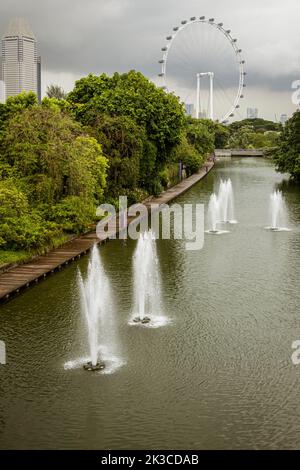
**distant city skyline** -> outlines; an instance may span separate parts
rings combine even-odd
[[[282,114],[290,115],[299,107],[291,102],[292,82],[300,78],[300,38],[298,32],[298,21],[300,6],[296,0],[288,0],[283,3],[278,0],[267,0],[263,4],[258,0],[254,0],[247,7],[235,0],[224,2],[213,0],[204,0],[200,5],[198,0],[190,0],[189,4],[180,3],[175,0],[165,0],[163,3],[157,0],[120,0],[83,2],[78,0],[43,0],[43,10],[38,9],[34,0],[3,0],[0,6],[0,31],[4,31],[10,18],[16,16],[26,16],[39,39],[40,51],[43,57],[43,69],[42,90],[44,95],[47,85],[53,83],[58,84],[68,91],[73,88],[75,80],[91,72],[96,74],[105,73],[111,74],[115,71],[123,72],[132,69],[139,70],[155,82],[159,67],[160,49],[164,45],[166,36],[179,21],[194,15],[204,15],[217,18],[232,30],[239,41],[246,62],[247,80],[247,87],[241,108],[235,117],[239,119],[245,117],[247,108],[256,103],[261,117],[274,120]]]

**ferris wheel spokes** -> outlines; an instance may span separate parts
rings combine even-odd
[[[196,91],[191,82],[192,77],[197,77],[197,91],[190,103],[195,104],[195,113],[196,117],[202,117],[203,105],[203,94],[201,77],[209,77],[210,83],[206,94],[208,98],[207,114],[210,119],[216,119],[224,123],[228,123],[228,118],[232,118],[236,110],[240,107],[239,103],[240,99],[244,98],[245,80],[244,61],[241,56],[242,50],[238,47],[237,39],[232,36],[230,29],[225,29],[223,22],[218,22],[213,18],[206,19],[205,15],[181,21],[179,25],[174,27],[171,34],[166,37],[167,43],[161,50],[163,54],[159,62],[161,69],[159,76],[161,80],[161,88],[168,92],[172,92],[191,96],[192,90]],[[215,43],[215,35],[213,42],[207,43],[206,48],[203,39],[207,38],[208,30],[212,31],[216,31],[222,35],[228,52],[227,57],[231,48],[232,55],[229,59],[231,65],[227,67],[226,63],[224,70],[227,71],[231,66],[235,74],[235,81],[228,85],[231,95],[230,102],[226,105],[221,95],[224,93],[223,87],[220,87],[220,60],[223,60],[223,46],[219,39]],[[208,50],[213,54],[213,50],[216,50],[216,61],[218,53],[219,62],[215,71],[211,63],[211,59],[205,62],[201,61],[204,70],[214,70],[214,72],[199,72],[197,65],[191,65],[196,56],[201,57],[203,52]],[[187,31],[195,31],[195,25],[200,28],[201,34],[193,33],[189,37]],[[173,69],[169,67],[170,59],[170,53],[173,61]],[[179,82],[173,81],[176,74],[179,78]],[[193,49],[197,51],[196,55],[192,55]],[[183,72],[186,76],[183,83]],[[204,30],[205,37],[201,36]],[[191,59],[187,59],[190,53]],[[190,70],[191,74],[187,77]]]

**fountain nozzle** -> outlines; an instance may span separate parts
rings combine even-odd
[[[92,362],[87,362],[89,363],[84,364],[83,368],[87,371],[91,371],[93,372],[103,370],[105,368],[105,364],[100,362],[99,362],[95,365],[92,364]]]

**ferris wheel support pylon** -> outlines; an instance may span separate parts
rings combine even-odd
[[[214,118],[213,98],[213,87],[214,73],[212,72],[209,73],[210,83],[210,119],[213,120]]]
[[[204,77],[209,77],[210,84],[209,101],[209,117],[212,121],[214,118],[213,93],[214,89],[213,87],[214,73],[212,72],[200,72],[202,73],[197,73],[197,88],[196,109],[196,118],[198,119],[200,118],[202,113],[201,106],[202,101],[201,96],[201,78]]]
[[[200,95],[201,78],[199,72],[197,75],[197,89],[196,106],[196,118],[199,119],[200,115],[201,108]]]

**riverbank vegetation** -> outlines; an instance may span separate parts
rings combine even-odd
[[[72,236],[92,229],[96,221],[96,206],[105,201],[117,205],[119,195],[127,195],[130,203],[139,201],[151,194],[157,194],[178,181],[179,161],[184,164],[187,176],[197,171],[214,148],[226,144],[229,133],[225,126],[206,120],[186,118],[183,107],[178,98],[158,88],[140,73],[132,71],[124,74],[94,76],[90,75],[77,81],[72,92],[66,95],[57,87],[48,88],[48,96],[39,105],[34,93],[25,93],[8,99],[5,104],[0,105],[0,263],[22,261],[61,243]]]
[[[293,115],[286,123],[281,132],[278,146],[274,158],[274,163],[275,161],[277,171],[284,173],[289,173],[296,181],[300,183],[300,110],[297,110]]]
[[[278,145],[281,128],[282,126],[277,123],[259,118],[252,119],[247,119],[234,122],[228,126],[230,136],[227,142],[227,148],[246,149],[260,149],[267,150],[274,149]]]

